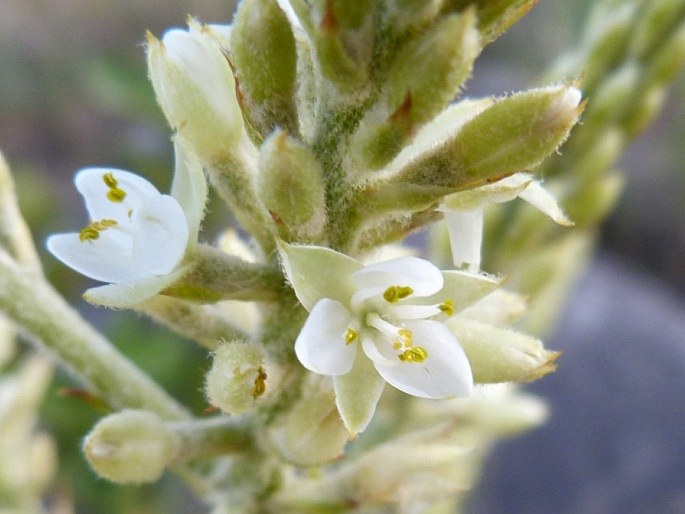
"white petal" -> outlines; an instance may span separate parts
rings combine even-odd
[[[120,240],[109,235],[111,228],[100,233],[100,237],[95,240],[80,242],[78,233],[60,234],[50,236],[47,241],[47,248],[51,253],[65,264],[78,272],[95,280],[115,283],[136,281],[149,277],[150,273],[139,267],[133,258],[130,247],[122,246]]]
[[[374,288],[381,288],[386,289],[392,286],[410,286],[414,291],[412,296],[429,296],[440,290],[443,285],[443,278],[439,269],[427,260],[411,256],[404,256],[367,266],[352,274],[352,279],[357,289]]]
[[[468,265],[469,269],[476,270],[480,268],[482,238],[483,238],[483,210],[480,208],[466,211],[446,211],[444,214],[448,229],[453,260],[456,267],[460,267],[464,264]]]
[[[473,379],[471,369],[465,354],[454,335],[441,323],[434,321],[418,321],[406,324],[413,333],[414,346],[419,346],[427,349],[428,357],[422,362],[403,362],[398,359],[399,365],[387,366],[380,363],[374,362],[376,368],[386,381],[403,392],[414,396],[437,399],[469,396],[473,388]]]
[[[438,293],[430,297],[424,298],[418,298],[414,301],[418,304],[439,304],[448,299],[452,301],[455,311],[458,313],[467,307],[480,300],[498,288],[502,284],[502,279],[483,273],[473,273],[461,270],[450,270],[442,272],[444,279],[444,286]]]
[[[341,375],[349,372],[352,368],[358,344],[346,344],[345,335],[350,323],[350,315],[344,305],[337,301],[324,298],[314,305],[295,343],[295,351],[299,360],[304,367],[319,374],[328,375]]]
[[[484,207],[491,203],[501,203],[513,200],[521,193],[533,179],[529,174],[521,173],[516,173],[510,176],[491,184],[472,189],[461,191],[447,196],[443,199],[440,210],[448,211],[452,210],[465,211]]]
[[[78,172],[75,176],[74,181],[77,188],[84,198],[91,220],[113,219],[123,226],[128,223],[130,209],[134,209],[146,202],[148,198],[153,198],[160,195],[156,188],[145,179],[128,171],[106,168],[87,168]],[[107,199],[106,195],[109,190],[102,177],[110,172],[118,182],[118,187],[127,193],[122,202],[113,202]]]
[[[518,196],[535,207],[542,212],[551,218],[557,223],[564,226],[574,225],[565,215],[557,203],[555,198],[537,181],[531,181],[528,185]]]
[[[379,333],[373,337],[363,336],[362,343],[363,351],[368,358],[375,363],[379,363],[388,366],[393,366],[399,363],[396,352],[392,348],[393,342],[389,340],[387,336]]]
[[[162,275],[171,272],[180,262],[184,254],[188,242],[189,230],[185,215],[178,202],[169,195],[160,195],[153,202],[140,206],[134,213],[132,218],[133,230],[133,254],[139,267],[154,275]]]
[[[386,303],[383,310],[394,319],[403,320],[414,320],[425,319],[439,314],[442,312],[436,305],[413,305],[391,304]]]
[[[181,140],[177,138],[174,142],[175,152],[175,172],[170,195],[177,200],[185,214],[189,231],[189,238],[190,244],[195,245],[197,241],[208,193],[207,182],[202,167],[196,155],[182,146]]]
[[[83,294],[83,298],[87,301],[93,304],[100,305],[112,308],[131,308],[156,295],[180,279],[191,268],[186,266],[178,269],[166,275],[154,276],[130,283],[123,283],[111,284],[89,289]]]
[[[336,396],[336,405],[346,427],[352,437],[365,430],[372,418],[384,387],[385,382],[377,372],[369,359],[363,358],[357,358],[351,371],[344,375],[332,377]]]

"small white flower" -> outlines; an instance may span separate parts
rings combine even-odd
[[[452,254],[455,266],[467,265],[468,269],[474,271],[480,269],[484,209],[488,204],[508,202],[518,197],[529,203],[561,225],[568,226],[573,225],[566,217],[551,194],[528,173],[517,173],[494,183],[470,190],[455,193],[444,198],[441,208],[443,210],[449,233]]]
[[[454,335],[441,321],[491,292],[499,283],[490,277],[457,271],[442,272],[428,261],[412,256],[405,256],[364,267],[355,260],[329,249],[310,246],[283,245],[281,249],[285,271],[300,301],[311,312],[295,344],[295,352],[302,365],[316,373],[333,376],[339,410],[351,433],[363,430],[370,419],[381,392],[384,380],[404,392],[419,397],[438,399],[470,395],[473,385],[472,374],[466,355]]]
[[[96,303],[118,307],[128,306],[149,298],[178,279],[186,269],[181,265],[185,256],[195,248],[206,192],[206,187],[200,166],[177,151],[177,170],[172,190],[173,196],[162,194],[147,180],[128,171],[104,168],[89,168],[81,170],[75,177],[75,185],[84,198],[91,222],[78,232],[53,235],[48,238],[47,247],[51,253],[69,267],[95,280],[111,285],[89,290],[86,294],[87,299]]]

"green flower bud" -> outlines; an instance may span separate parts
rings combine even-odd
[[[247,411],[255,406],[255,401],[267,391],[267,381],[269,377],[264,362],[264,351],[256,344],[236,341],[221,344],[214,353],[213,364],[206,376],[205,391],[209,402],[227,413],[236,415]],[[272,380],[268,381],[270,388]]]
[[[483,46],[490,43],[527,13],[536,4],[538,0],[505,0],[501,1],[483,0],[446,0],[443,10],[448,11],[460,11],[472,5],[477,6],[478,27],[482,37]]]
[[[636,26],[631,34],[632,52],[636,57],[649,59],[649,53],[664,44],[664,40],[673,29],[682,23],[683,15],[683,0],[652,0],[645,3]]]
[[[264,137],[279,125],[294,133],[297,129],[297,116],[294,97],[296,64],[296,51],[294,38],[286,16],[275,0],[243,0],[239,5],[232,27],[231,36],[231,54],[246,116],[252,125]]]
[[[326,219],[325,210],[324,187],[322,181],[322,169],[320,163],[307,147],[295,139],[290,137],[283,131],[278,130],[265,141],[260,150],[258,188],[261,199],[275,221],[279,231],[279,236],[285,240],[312,241],[319,240],[323,232]]]
[[[684,23],[658,51],[651,60],[647,73],[650,79],[651,84],[660,85],[667,85],[683,67],[685,63],[685,25]]]
[[[83,451],[88,461],[97,474],[106,479],[122,484],[155,482],[160,478],[165,469],[179,453],[181,444],[180,438],[166,429],[161,418],[152,412],[139,410],[125,410],[103,418],[86,437],[83,444]]]
[[[569,214],[578,226],[594,226],[602,221],[605,217],[614,207],[622,191],[625,180],[620,174],[612,174],[611,175],[599,177],[592,180],[588,180],[573,196],[567,203],[567,209]]]
[[[310,374],[302,387],[301,396],[292,406],[290,410],[273,420],[268,430],[269,441],[275,450],[285,460],[297,466],[314,466],[328,463],[340,457],[348,438],[348,432],[341,419],[335,401],[335,395],[330,379],[320,375]]]
[[[190,31],[174,29],[167,32],[161,42],[148,32],[148,64],[149,74],[159,103],[171,126],[205,162],[212,163],[223,160],[233,151],[240,139],[244,129],[242,115],[236,95],[235,82],[230,66],[218,40],[212,34],[212,28],[202,26],[191,18],[189,22]]]
[[[468,320],[460,316],[455,316],[445,323],[452,330],[467,355],[473,374],[475,383],[524,382],[529,382],[540,378],[556,369],[555,360],[560,356],[560,352],[552,352],[545,349],[541,341],[530,336],[506,329],[499,328],[475,321]]]
[[[429,29],[418,40],[412,40],[400,50],[388,72],[387,83],[381,102],[373,108],[362,122],[351,143],[351,153],[359,158],[361,168],[378,169],[394,157],[419,127],[434,117],[454,98],[465,79],[470,75],[473,63],[480,49],[474,11],[468,10],[462,14],[448,16]]]
[[[583,108],[580,91],[571,86],[554,86],[518,93],[500,100],[468,121],[457,131],[448,138],[422,152],[403,159],[403,168],[393,173],[393,177],[388,179],[389,185],[408,184],[424,190],[427,197],[444,195],[446,188],[457,190],[480,186],[524,169],[532,168],[553,151],[565,140]]]

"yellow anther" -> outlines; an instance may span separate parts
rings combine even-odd
[[[117,187],[111,187],[106,194],[107,199],[115,203],[121,203],[126,196],[126,192],[121,189]]]
[[[402,345],[406,347],[408,347],[412,346],[413,342],[413,335],[411,331],[411,330],[404,328],[398,330],[398,336],[400,337]]]
[[[450,299],[446,299],[443,303],[438,306],[438,307],[443,313],[449,317],[453,316],[455,312],[454,302]]]
[[[79,233],[79,238],[80,242],[90,241],[99,238],[99,234],[98,230],[90,226],[83,228]]]
[[[260,396],[264,394],[266,390],[266,383],[267,375],[264,369],[260,367],[258,370],[258,374],[254,382],[254,385],[252,391],[252,395],[255,399]]]
[[[356,331],[350,328],[348,328],[345,334],[345,341],[347,345],[351,344],[357,340],[359,335]]]
[[[94,221],[90,223],[89,227],[90,227],[98,231],[101,231],[106,229],[107,228],[118,225],[116,221],[111,219],[103,219],[99,221]]]
[[[418,347],[412,347],[405,350],[398,356],[401,361],[406,362],[421,362],[425,361],[428,356],[428,352],[425,348],[416,346]]]
[[[383,294],[383,296],[386,301],[390,303],[394,303],[409,296],[413,293],[413,288],[406,286],[390,286]]]
[[[397,341],[393,343],[393,349],[398,350],[401,348],[402,348],[402,343],[398,341]]]
[[[118,182],[114,177],[112,173],[111,172],[104,175],[103,176],[103,180],[107,187],[111,189],[112,188],[116,188],[118,184]]]

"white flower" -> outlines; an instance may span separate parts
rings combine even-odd
[[[370,420],[381,392],[384,380],[404,392],[419,397],[438,399],[469,395],[473,386],[471,370],[463,350],[454,335],[441,321],[491,292],[499,283],[492,278],[460,271],[442,272],[428,261],[412,256],[401,257],[364,267],[355,260],[329,249],[311,246],[282,245],[281,250],[285,271],[300,301],[310,314],[295,343],[295,352],[302,365],[316,373],[333,376],[339,410],[349,430],[354,433],[363,430]]]
[[[531,175],[526,173],[517,173],[494,183],[470,190],[455,193],[444,198],[441,208],[444,212],[445,219],[448,228],[452,254],[455,266],[467,265],[468,269],[474,271],[480,269],[484,208],[489,204],[511,201],[518,197],[529,203],[561,225],[568,226],[573,225],[566,217],[551,194],[542,187],[541,183],[533,179]]]
[[[130,306],[154,295],[178,279],[188,268],[181,265],[185,256],[194,250],[206,195],[206,186],[200,165],[177,150],[177,169],[172,190],[173,196],[162,194],[147,180],[127,171],[105,168],[89,168],[81,170],[75,177],[75,185],[84,198],[91,222],[78,232],[53,235],[46,240],[49,251],[69,267],[93,279],[112,284],[87,291],[85,296],[90,301],[116,307]]]

